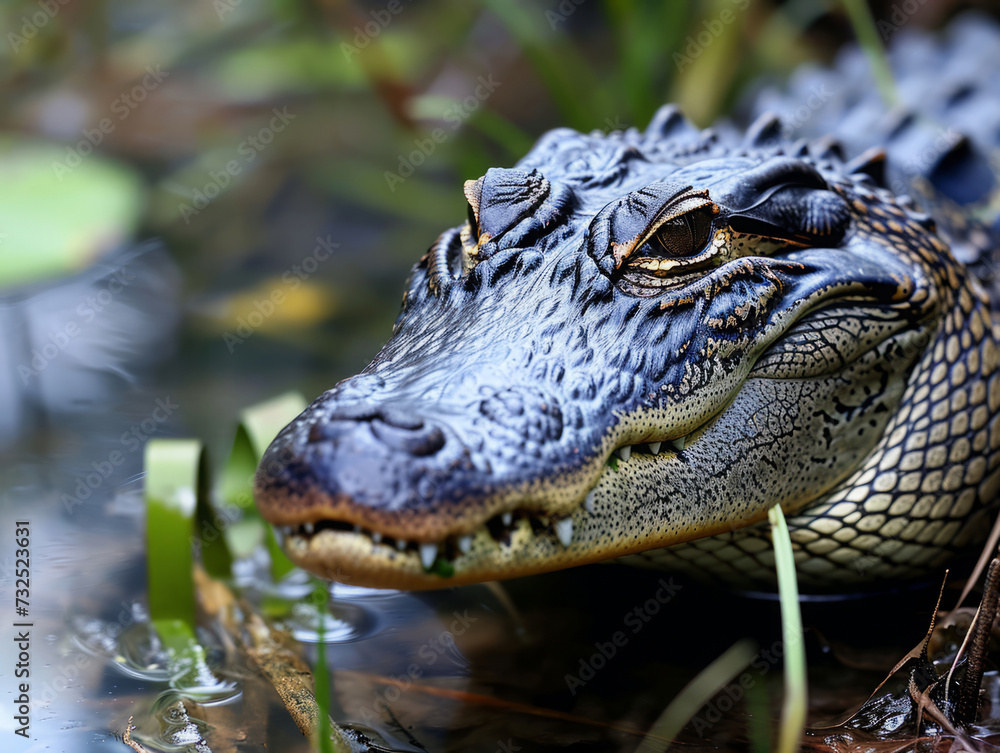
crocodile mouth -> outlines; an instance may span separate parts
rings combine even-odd
[[[669,541],[659,542],[654,529],[629,537],[621,536],[622,510],[614,489],[632,477],[648,475],[652,466],[682,462],[681,455],[695,443],[707,424],[685,436],[668,439],[622,444],[606,455],[596,482],[571,506],[554,513],[535,505],[518,504],[494,514],[465,532],[451,533],[436,540],[417,540],[396,536],[344,519],[323,518],[294,525],[275,524],[273,529],[293,563],[331,580],[375,587],[417,590],[441,588],[495,579],[530,575],[627,555],[652,547],[706,535],[703,526],[684,537],[671,536]]]

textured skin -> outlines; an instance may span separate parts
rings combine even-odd
[[[582,135],[568,130],[551,131],[514,169],[496,169],[466,184],[470,221],[443,234],[414,270],[392,338],[365,371],[321,396],[276,438],[257,472],[256,499],[264,515],[284,532],[291,559],[326,577],[375,586],[429,588],[521,575],[627,555],[648,564],[691,567],[751,587],[770,582],[772,558],[767,528],[759,524],[774,503],[788,512],[802,582],[811,589],[839,589],[875,579],[920,577],[986,533],[996,504],[1000,472],[1000,330],[985,289],[948,250],[953,243],[976,265],[987,251],[969,242],[968,225],[949,223],[947,236],[908,198],[878,185],[884,169],[877,155],[847,163],[828,142],[791,141],[778,121],[763,117],[744,135],[696,131],[671,108],[663,108],[645,132]],[[954,211],[932,186],[931,206]],[[608,462],[616,448],[628,458]]]

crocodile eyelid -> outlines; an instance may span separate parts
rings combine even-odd
[[[638,250],[668,224],[691,213],[710,208],[713,216],[720,212],[719,208],[709,197],[707,190],[696,190],[690,185],[664,182],[653,184],[625,196],[601,210],[592,222],[588,234],[588,252],[606,274],[613,276],[623,269]],[[692,256],[697,256],[704,246],[692,250]]]

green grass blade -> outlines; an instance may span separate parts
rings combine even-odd
[[[511,121],[495,112],[483,109],[470,122],[470,126],[484,134],[502,147],[511,157],[514,162],[527,152],[533,146],[535,139]]]
[[[148,586],[150,613],[153,621],[179,621],[187,626],[193,636],[195,623],[195,608],[192,545],[197,504],[198,478],[203,448],[198,440],[150,440],[145,447],[147,522]]]
[[[258,462],[269,444],[281,429],[305,409],[306,401],[300,393],[289,392],[246,409],[241,414],[241,422],[237,429],[231,453],[222,471],[221,494],[227,503],[238,506],[243,512],[243,520],[227,529],[227,536],[234,551],[245,556],[263,539],[271,558],[273,578],[278,581],[295,567],[287,558],[275,538],[272,529],[261,520],[253,503],[252,485]]]
[[[669,56],[669,51],[684,47],[682,36],[688,28],[687,18],[693,6],[687,3],[651,3],[638,0],[604,0],[606,13],[613,30],[620,62],[616,75],[618,97],[625,99],[627,124],[642,127],[649,121],[658,107],[668,101],[669,86],[676,70]]]
[[[326,605],[329,597],[328,584],[313,578],[314,584],[312,599],[317,609],[317,657],[313,671],[315,683],[315,698],[319,709],[318,720],[318,746],[320,753],[333,753],[334,747],[331,738],[332,731],[329,714],[331,695],[331,681],[327,662],[325,637],[327,612]]]
[[[755,649],[753,642],[744,638],[732,646],[688,683],[663,711],[637,749],[635,753],[656,753],[666,750],[687,723],[705,704],[753,660]]]
[[[241,414],[241,425],[249,439],[257,458],[261,457],[269,444],[281,430],[307,407],[307,402],[301,393],[292,391],[278,396],[243,410]]]
[[[893,106],[899,103],[892,73],[883,46],[879,40],[878,35],[870,9],[864,0],[842,0],[861,47],[869,60],[875,81],[883,101],[888,106]]]
[[[169,657],[170,685],[179,690],[193,690],[207,682],[214,684],[215,680],[206,662],[204,649],[199,643],[187,624],[180,620],[161,619],[153,621],[153,625]]]
[[[197,538],[200,542],[200,554],[201,564],[210,577],[228,581],[232,576],[233,555],[229,543],[229,533],[232,526],[229,518],[219,513],[212,504],[211,487],[211,475],[206,452],[201,452],[197,474],[197,528],[192,533],[192,542]]]
[[[204,650],[195,639],[195,605],[192,546],[195,539],[199,499],[204,505],[205,465],[203,446],[197,440],[150,440],[145,447],[148,560],[147,569],[149,606],[152,623],[169,656],[171,683],[176,688],[194,688],[212,675],[206,666]],[[227,569],[228,551],[215,549],[209,559]]]
[[[547,33],[545,28],[551,25],[543,10],[536,6],[526,6],[518,0],[480,0],[503,24],[519,45],[546,87],[567,125],[585,132],[599,125],[595,113],[607,113],[606,103],[597,101],[604,93],[586,60],[562,35]]]
[[[782,631],[784,646],[784,661],[785,683],[781,722],[777,749],[778,753],[796,753],[805,725],[807,705],[807,684],[805,654],[793,551],[786,521],[780,505],[776,505],[768,511],[768,518],[771,525],[782,619]]]

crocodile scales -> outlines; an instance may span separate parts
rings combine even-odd
[[[867,131],[869,141],[883,136],[887,148],[848,156],[832,139],[800,137],[767,113],[747,128],[694,129],[674,107],[662,108],[644,132],[550,132],[512,169],[495,168],[465,186],[469,219],[442,234],[413,270],[392,338],[364,371],[323,394],[273,441],[258,470],[254,493],[263,515],[281,531],[291,559],[326,578],[376,587],[431,588],[522,575],[619,557],[645,564],[692,568],[752,588],[774,579],[766,509],[781,503],[789,517],[801,584],[811,590],[844,590],[865,581],[923,577],[985,537],[995,511],[1000,483],[1000,326],[996,313],[995,172],[978,168],[997,148],[988,136],[954,139],[926,166],[893,162],[894,144],[927,126],[919,113]],[[963,96],[983,100],[969,115],[989,113],[991,69],[973,68]],[[953,39],[927,53],[954,57]]]

